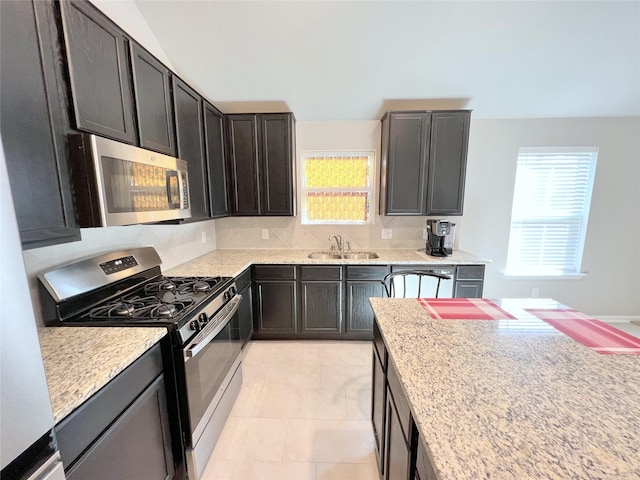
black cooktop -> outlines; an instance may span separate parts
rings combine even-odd
[[[193,310],[215,296],[227,284],[229,279],[225,277],[166,277],[162,276],[151,280],[130,292],[124,295],[114,297],[67,321],[82,323],[100,323],[105,322],[111,325],[128,325],[132,324],[165,326],[180,323]]]

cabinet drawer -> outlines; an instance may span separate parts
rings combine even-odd
[[[300,276],[301,280],[342,280],[342,267],[338,266],[300,266]]]
[[[296,269],[295,265],[256,265],[254,268],[254,277],[256,281],[263,280],[292,280],[296,278]]]
[[[245,287],[251,283],[251,270],[252,269],[248,268],[245,270],[239,275],[235,278],[236,286],[238,291],[242,291]]]
[[[376,280],[381,281],[384,277],[389,271],[388,266],[346,266],[346,278],[349,280]]]
[[[406,442],[409,444],[410,440],[411,415],[409,406],[404,393],[397,373],[392,361],[389,361],[387,367],[387,380],[398,415]]]
[[[482,280],[484,276],[484,265],[465,265],[463,266],[458,266],[456,270],[456,280]]]

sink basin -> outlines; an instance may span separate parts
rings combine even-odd
[[[379,258],[379,257],[376,253],[372,252],[348,252],[343,254],[342,253],[342,258],[347,259],[372,259]]]
[[[313,259],[341,259],[342,255],[338,253],[328,252],[313,252],[308,255],[308,258]]]
[[[308,255],[308,258],[313,259],[350,259],[354,260],[359,259],[372,259],[379,258],[377,254],[373,252],[347,252],[343,253],[331,252],[313,252]]]

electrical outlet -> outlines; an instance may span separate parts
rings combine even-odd
[[[262,240],[268,240],[269,238],[269,230],[267,229],[262,229],[261,232],[261,236]]]
[[[201,241],[203,244],[207,242],[207,236],[206,232],[202,232],[201,235]]]
[[[531,293],[531,297],[533,298],[537,298],[539,297],[540,289],[537,287],[533,287]]]
[[[392,229],[382,229],[381,238],[384,239],[392,239]]]
[[[428,232],[427,228],[424,228],[422,231],[422,238],[423,240],[427,240],[428,238]]]

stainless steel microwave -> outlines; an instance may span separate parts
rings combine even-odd
[[[80,227],[93,227],[139,224],[191,218],[187,161],[94,135],[88,134],[69,135],[70,166],[72,175],[74,199]]]

